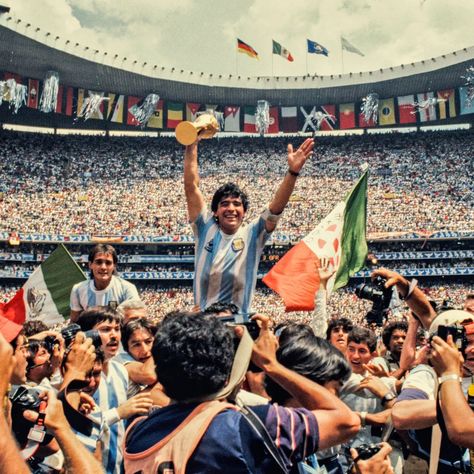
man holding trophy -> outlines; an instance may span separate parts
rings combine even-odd
[[[297,178],[307,159],[312,153],[314,142],[312,138],[307,138],[295,152],[292,145],[288,144],[288,170],[268,207],[253,221],[247,225],[242,225],[248,206],[247,195],[234,183],[226,183],[217,190],[212,198],[211,211],[207,209],[203,196],[199,188],[198,155],[198,144],[201,138],[209,138],[215,134],[218,128],[217,121],[213,115],[206,114],[200,116],[194,124],[183,122],[176,128],[176,135],[179,142],[185,145],[184,184],[189,220],[192,226],[195,238],[195,262],[194,295],[195,304],[202,310],[215,302],[234,303],[239,309],[239,313],[236,317],[236,323],[248,320],[252,299],[256,284],[258,264],[265,244],[276,225],[293,191]]]

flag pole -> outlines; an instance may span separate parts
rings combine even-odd
[[[342,73],[344,73],[344,54],[343,50],[344,52],[342,41],[342,37],[340,38],[341,42],[341,57],[342,69]]]
[[[306,53],[306,73],[308,76],[308,50]]]
[[[236,57],[235,62],[236,60],[236,76],[238,76],[238,47],[235,52]]]
[[[273,39],[272,42],[272,53],[271,70],[271,75],[273,78],[274,74],[274,69],[273,56],[274,58],[273,49]]]

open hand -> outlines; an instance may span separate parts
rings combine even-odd
[[[293,146],[289,143],[287,148],[288,154],[288,165],[290,170],[296,173],[300,172],[305,163],[307,158],[311,155],[314,147],[314,140],[308,137],[296,151],[293,150]]]

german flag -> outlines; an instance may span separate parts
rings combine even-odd
[[[258,54],[252,47],[241,40],[237,38],[237,40],[238,52],[246,54],[251,57],[254,58],[259,59]]]

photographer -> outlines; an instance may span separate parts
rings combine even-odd
[[[431,344],[432,348],[430,360],[438,375],[444,381],[440,386],[439,393],[440,405],[449,438],[453,443],[474,450],[474,407],[469,406],[461,384],[459,380],[462,374],[463,358],[453,342],[453,338],[450,334],[446,342],[438,336],[433,337]],[[465,353],[465,366],[472,375],[474,371],[474,322],[466,327],[468,343]],[[474,398],[474,391],[470,384],[468,398]]]
[[[446,379],[440,378],[439,381],[435,371],[430,365],[420,364],[410,372],[403,384],[401,392],[392,410],[392,416],[394,427],[398,430],[407,430],[410,444],[410,450],[417,456],[428,461],[433,460],[434,456],[431,450],[432,427],[438,423],[441,429],[441,441],[438,465],[438,474],[453,474],[467,468],[465,459],[466,451],[458,445],[450,441],[442,416],[438,420],[436,405],[437,391],[440,384],[440,390],[446,390],[442,386],[454,377],[459,385],[459,375],[448,374]],[[433,337],[438,332],[438,327],[457,327],[465,321],[471,320],[472,315],[464,311],[450,310],[439,314],[434,320],[430,328],[430,332]],[[465,376],[473,368],[472,357],[472,344],[468,346],[470,359],[466,366]],[[468,377],[463,380],[463,384],[466,390],[471,378]],[[436,337],[432,338],[434,346],[440,348]],[[459,374],[459,367],[455,373]],[[459,406],[455,405],[456,411]]]

